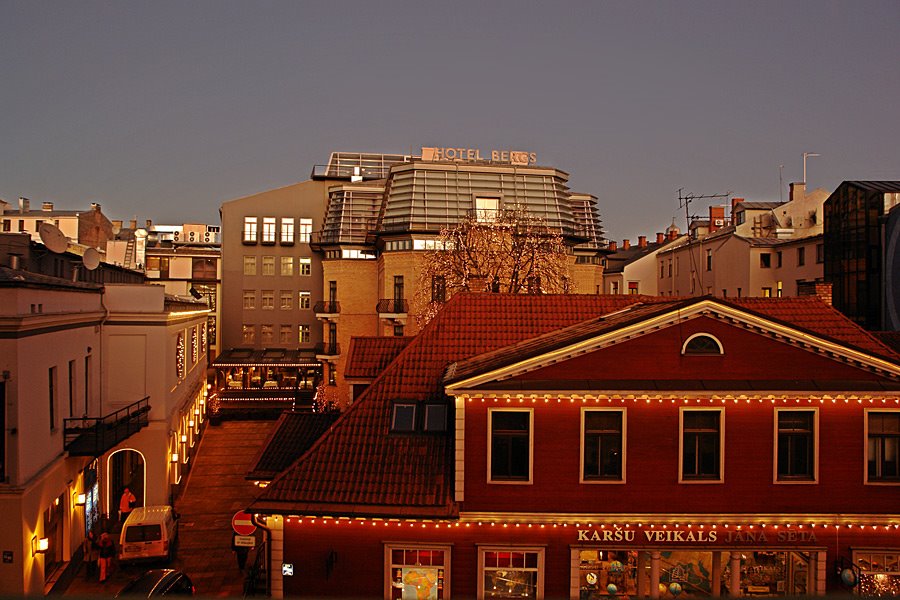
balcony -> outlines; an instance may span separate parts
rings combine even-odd
[[[329,322],[337,322],[340,311],[340,304],[336,301],[319,301],[314,304],[314,311],[316,318]]]
[[[64,418],[64,446],[70,456],[85,456],[98,457],[148,425],[150,408],[149,396],[103,417]]]
[[[394,324],[404,324],[408,315],[408,301],[401,298],[396,298],[392,299],[380,299],[376,308],[379,318]]]
[[[329,361],[333,360],[340,356],[340,345],[337,343],[320,342],[315,345],[314,350],[317,360]]]

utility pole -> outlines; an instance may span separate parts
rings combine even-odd
[[[700,287],[702,293],[703,286],[698,274],[698,270],[692,250],[693,237],[690,232],[690,226],[692,218],[689,211],[689,206],[694,200],[709,199],[726,199],[730,197],[732,192],[720,194],[697,195],[692,193],[684,194],[682,187],[678,191],[679,207],[685,210],[688,238],[687,245],[690,262],[690,279],[692,282],[696,279],[698,287]]]

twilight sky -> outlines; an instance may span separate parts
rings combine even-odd
[[[779,200],[779,165],[785,182],[802,180],[802,152],[821,153],[807,160],[808,185],[832,191],[844,179],[900,179],[900,1],[629,2],[430,2],[170,1],[0,1],[0,197],[16,205],[18,197],[55,202],[59,209],[80,209],[98,201],[111,219],[219,223],[218,208],[223,201],[307,179],[313,165],[325,163],[331,151],[416,152],[423,146],[529,150],[537,154],[538,162],[569,172],[571,189],[597,195],[608,238],[619,240],[662,231],[674,218],[684,227],[677,189],[696,194],[728,193],[751,200]]]

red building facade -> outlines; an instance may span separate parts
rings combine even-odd
[[[900,360],[890,349],[815,298],[674,301],[641,297],[522,297],[483,294],[457,297],[398,355],[321,440],[270,484],[250,509],[263,516],[271,533],[272,595],[407,598],[567,598],[822,594],[843,589],[889,594],[900,590],[900,476],[897,452],[900,441]]]

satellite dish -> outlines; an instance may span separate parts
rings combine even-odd
[[[89,270],[94,270],[99,266],[100,262],[100,256],[97,250],[93,248],[88,248],[84,253],[82,260],[84,267]]]
[[[39,226],[39,235],[43,244],[52,252],[57,253],[62,253],[66,251],[68,246],[68,239],[58,227],[50,223],[44,222]]]

